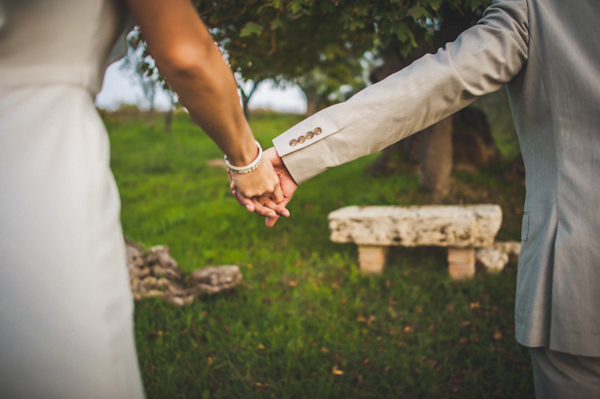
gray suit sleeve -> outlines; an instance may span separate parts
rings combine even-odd
[[[527,1],[523,0],[497,0],[487,9],[478,24],[462,33],[456,40],[434,54],[428,54],[407,67],[384,80],[361,91],[345,102],[327,108],[306,119],[274,139],[273,144],[295,180],[299,184],[328,169],[380,150],[443,119],[468,105],[481,96],[497,90],[516,76],[527,61],[528,39]]]

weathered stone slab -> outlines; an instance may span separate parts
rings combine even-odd
[[[451,278],[455,280],[465,280],[473,277],[475,273],[475,247],[486,247],[492,245],[502,222],[501,208],[497,205],[465,205],[463,206],[416,206],[408,207],[390,206],[344,207],[329,214],[329,222],[332,241],[343,243],[352,242],[358,244],[360,270],[367,273],[381,273],[384,267],[387,250],[390,246],[437,246],[448,247],[448,267]]]
[[[344,207],[329,214],[329,222],[332,241],[342,243],[353,242],[359,245],[382,246],[404,246],[408,247],[423,246],[437,246],[463,248],[484,247],[492,244],[502,222],[502,215],[501,208],[497,205],[458,205],[456,206],[413,206],[409,207],[389,206]]]

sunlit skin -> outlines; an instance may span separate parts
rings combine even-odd
[[[254,212],[262,216],[266,217],[265,223],[267,227],[273,227],[281,215],[289,218],[290,212],[285,208],[291,200],[298,186],[290,174],[282,160],[276,151],[274,146],[264,151],[264,158],[269,160],[273,167],[280,181],[280,185],[282,192],[283,198],[281,202],[277,203],[273,200],[260,198],[248,198],[236,188],[235,182],[231,182],[232,193],[240,205],[244,207],[250,212]]]

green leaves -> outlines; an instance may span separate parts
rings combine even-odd
[[[263,31],[262,27],[258,24],[253,22],[248,22],[242,29],[240,33],[240,37],[247,37],[253,35],[251,34],[256,34],[257,36],[261,36],[260,35]]]
[[[424,7],[421,4],[417,3],[416,5],[412,7],[408,10],[408,14],[416,21],[421,21],[427,18],[431,18],[431,13]]]
[[[396,24],[392,24],[390,27],[390,33],[394,34],[398,39],[400,42],[404,43],[412,39],[414,42],[414,37],[413,33],[406,23],[398,23]]]
[[[277,18],[271,22],[271,28],[272,30],[276,30],[282,28],[286,26],[285,22],[281,18]]]
[[[302,13],[306,14],[310,14],[313,5],[313,1],[311,0],[290,0],[286,1],[284,0],[284,3],[287,3],[287,8],[295,14],[298,14]]]

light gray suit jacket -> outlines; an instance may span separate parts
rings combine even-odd
[[[600,357],[600,291],[600,54],[600,0],[494,0],[479,23],[434,55],[427,55],[403,70],[353,96],[350,100],[330,107],[305,120],[272,141],[295,180],[301,183],[327,169],[379,150],[427,127],[466,106],[479,97],[497,90],[506,83],[526,169],[526,199],[517,287],[516,334],[518,342],[531,347],[548,346],[554,350],[580,355]]]

